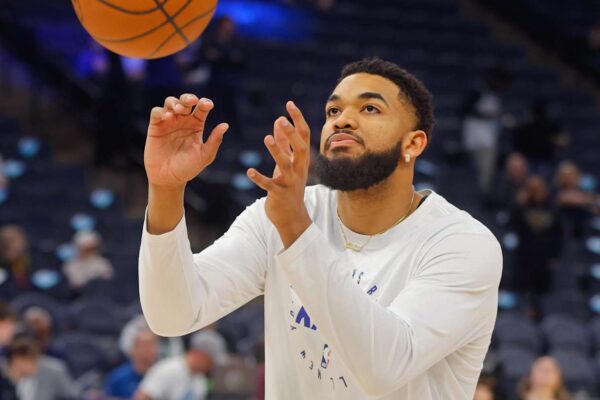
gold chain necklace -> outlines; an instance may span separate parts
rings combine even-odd
[[[341,220],[339,215],[339,211],[337,211],[337,215],[339,230],[344,241],[345,248],[352,250],[356,252],[360,252],[370,241],[374,237],[385,233],[399,224],[410,214],[415,196],[415,190],[413,189],[411,200],[407,213],[403,216],[390,227],[381,232],[369,236],[369,237],[365,243],[361,245],[358,245],[348,241],[343,228],[343,224]]]

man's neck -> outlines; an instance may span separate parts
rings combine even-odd
[[[372,235],[382,232],[390,228],[401,218],[411,213],[418,207],[421,196],[416,192],[413,201],[412,170],[398,169],[388,178],[382,182],[368,189],[346,192],[338,191],[338,198],[337,211],[340,218],[346,227],[359,234]]]

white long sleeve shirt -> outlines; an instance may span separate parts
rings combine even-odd
[[[381,235],[373,236],[360,253],[345,248],[336,214],[337,192],[320,185],[305,188],[305,203],[313,223],[288,249],[284,249],[278,233],[266,215],[262,198],[247,208],[222,237],[199,254],[191,253],[184,218],[172,232],[151,236],[144,227],[141,245],[139,270],[141,303],[150,327],[159,335],[169,336],[186,334],[210,324],[259,295],[265,295],[266,395],[267,400],[383,399],[396,400],[472,399],[496,319],[498,286],[502,267],[501,247],[492,233],[479,222],[432,191],[420,207],[401,223]],[[348,240],[360,246],[370,238],[342,227]]]

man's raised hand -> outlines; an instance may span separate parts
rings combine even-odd
[[[222,123],[215,127],[205,142],[203,137],[206,118],[214,106],[210,99],[200,99],[192,94],[183,94],[180,98],[168,97],[165,101],[163,107],[154,107],[151,112],[144,154],[144,163],[150,185],[167,188],[178,188],[182,187],[213,162],[225,133],[229,127],[227,123]]]

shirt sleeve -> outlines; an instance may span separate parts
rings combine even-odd
[[[364,392],[373,396],[384,396],[400,388],[456,350],[483,334],[489,334],[493,328],[497,306],[497,291],[501,273],[502,257],[500,246],[492,234],[450,234],[423,251],[416,273],[388,307],[380,305],[357,285],[348,272],[352,270],[351,262],[346,255],[332,248],[314,223],[294,244],[275,257],[278,267],[282,269],[322,335],[350,372]]]
[[[190,248],[184,217],[173,231],[160,235],[148,234],[145,221],[142,236],[139,260],[139,285],[142,309],[150,327],[157,334],[163,336],[180,336],[199,329],[210,324],[256,297],[264,293],[267,259],[267,246],[265,242],[262,217],[264,200],[258,200],[239,215],[227,232],[213,244],[198,254],[193,254]]]
[[[138,389],[153,400],[163,399],[167,397],[166,389],[169,385],[166,380],[172,377],[164,372],[164,364],[159,362],[152,367],[145,375],[140,384]]]

